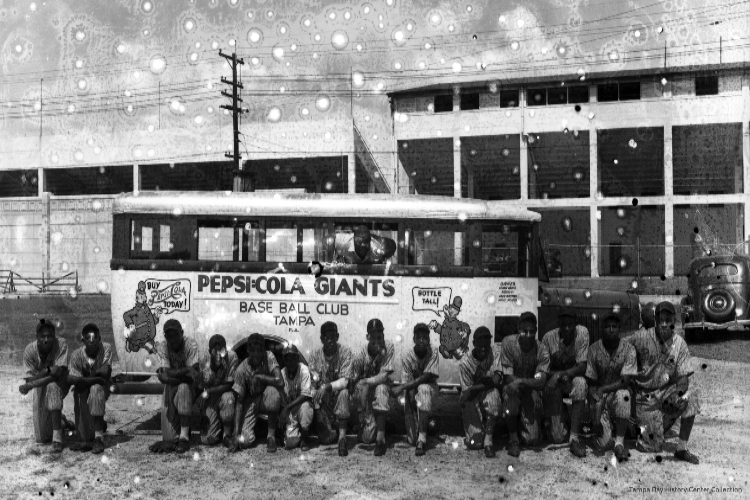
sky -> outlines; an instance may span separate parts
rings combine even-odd
[[[726,59],[747,60],[750,14],[747,0],[641,0],[536,0],[525,2],[486,0],[429,1],[423,0],[385,0],[358,2],[251,0],[0,0],[0,165],[1,169],[223,160],[224,151],[231,149],[231,119],[220,106],[230,103],[220,92],[232,90],[220,78],[231,79],[231,69],[219,51],[242,58],[239,74],[243,86],[242,151],[245,158],[293,157],[342,154],[351,151],[353,121],[384,170],[392,168],[392,117],[387,94],[395,90],[464,81],[495,83],[547,74],[552,81],[584,79],[598,73],[663,66],[665,46],[673,64],[707,64],[717,62],[720,42]]]

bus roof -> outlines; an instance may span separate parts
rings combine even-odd
[[[541,215],[508,201],[491,201],[434,196],[371,194],[270,193],[266,192],[210,192],[142,191],[137,194],[122,194],[115,198],[113,204],[113,213],[160,214],[169,214],[177,210],[184,215],[270,216],[300,218],[344,218],[361,216],[380,219],[435,219],[506,220],[524,222],[540,222]]]

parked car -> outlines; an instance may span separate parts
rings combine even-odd
[[[681,300],[681,312],[685,333],[685,338],[689,341],[694,340],[703,333],[726,331],[740,331],[750,329],[750,255],[733,255],[731,256],[709,256],[694,259],[691,263],[688,281],[689,286],[688,295]]]

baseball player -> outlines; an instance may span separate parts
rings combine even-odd
[[[656,327],[647,329],[641,329],[627,339],[636,349],[638,372],[633,382],[635,390],[636,417],[641,432],[637,440],[636,447],[641,452],[660,452],[664,443],[664,435],[672,426],[677,418],[681,419],[677,450],[674,455],[678,459],[694,464],[699,464],[699,458],[689,451],[687,445],[696,415],[700,412],[700,404],[695,389],[689,389],[690,363],[690,355],[687,344],[682,337],[674,334],[675,312],[674,306],[669,302],[665,301],[658,304],[655,309]]]
[[[571,453],[578,457],[586,457],[586,449],[579,439],[579,433],[587,395],[587,387],[585,375],[589,342],[589,332],[584,326],[576,324],[575,311],[569,307],[563,307],[558,315],[558,327],[546,333],[541,342],[541,349],[546,351],[545,355],[549,357],[550,363],[549,376],[543,391],[543,404],[545,415],[545,426],[549,426],[549,438],[555,444],[563,443],[569,439]],[[569,395],[572,401],[572,409],[569,429],[568,423],[563,416],[563,397]]]
[[[228,447],[232,438],[235,409],[235,395],[232,389],[235,373],[239,364],[238,356],[235,352],[227,349],[226,340],[222,335],[216,334],[209,339],[209,351],[202,361],[200,367],[199,395],[197,399],[197,403],[201,411],[201,443],[211,446],[221,442]]]
[[[112,370],[111,363],[112,351],[109,343],[102,342],[99,328],[92,322],[83,327],[81,337],[84,346],[77,349],[71,354],[69,365],[68,383],[74,387],[74,409],[76,426],[83,442],[71,444],[70,449],[80,451],[91,451],[95,454],[100,454],[105,450],[104,440],[105,424],[104,417],[109,391],[109,382]]]
[[[495,456],[492,440],[495,423],[500,409],[501,402],[498,388],[502,386],[501,381],[500,366],[497,362],[500,355],[498,347],[492,347],[492,335],[488,328],[481,326],[473,333],[473,350],[461,358],[459,366],[461,389],[460,401],[465,434],[465,446],[470,449],[480,449],[484,447],[485,457],[490,458]]]
[[[67,381],[68,369],[68,352],[66,340],[56,337],[54,324],[42,318],[36,329],[37,340],[29,344],[25,349],[23,358],[26,369],[26,383],[19,387],[19,391],[24,395],[33,389],[34,423],[36,442],[45,443],[52,441],[52,453],[61,453],[63,448],[62,441],[62,415],[63,401],[69,390],[69,385]]]
[[[258,333],[253,333],[248,338],[247,343],[248,357],[240,363],[236,371],[232,388],[236,395],[234,422],[234,434],[229,444],[229,450],[233,452],[251,447],[255,440],[255,427],[259,412],[265,412],[268,416],[267,453],[274,453],[277,449],[275,438],[278,416],[281,406],[281,391],[284,386],[280,368],[273,353],[266,350],[264,337]]]
[[[175,319],[170,319],[163,325],[165,341],[156,343],[156,350],[161,362],[161,367],[156,370],[159,381],[164,385],[163,400],[162,404],[167,418],[162,418],[162,441],[153,444],[149,447],[150,451],[157,453],[167,453],[173,451],[184,453],[190,449],[190,430],[189,423],[196,394],[196,390],[200,375],[200,360],[197,342],[192,337],[186,337],[179,321]]]
[[[386,415],[390,408],[389,404],[390,388],[392,382],[391,375],[394,371],[394,357],[395,349],[392,342],[386,342],[384,336],[384,328],[381,320],[374,318],[367,322],[367,336],[368,344],[355,354],[352,364],[352,385],[359,419],[359,440],[365,444],[370,444],[375,440],[374,456],[383,456],[386,451],[385,431]]]
[[[404,392],[403,398],[407,438],[407,442],[411,445],[416,444],[415,456],[424,456],[427,439],[427,427],[432,407],[432,401],[438,393],[436,381],[439,376],[438,367],[438,350],[431,347],[430,342],[430,329],[426,324],[420,323],[414,326],[413,334],[414,348],[405,352],[402,361],[403,373],[402,377],[404,384],[392,387],[391,392],[397,398]]]
[[[284,367],[281,371],[282,378],[284,383],[283,398],[283,405],[279,418],[280,423],[285,426],[285,449],[293,449],[299,444],[301,451],[309,451],[309,428],[312,423],[314,415],[312,403],[312,389],[311,378],[309,369],[304,363],[300,362],[298,348],[294,345],[289,345],[283,349],[282,354],[284,363]]]
[[[333,428],[334,421],[338,427],[338,454],[343,457],[348,455],[346,436],[347,421],[350,415],[348,383],[351,376],[352,360],[352,354],[349,349],[337,343],[339,336],[337,326],[334,322],[324,322],[321,328],[321,338],[322,347],[316,350],[311,354],[309,364],[314,387],[313,395],[314,417],[316,421],[320,442],[325,445],[333,443],[336,438],[336,432]]]
[[[525,446],[535,446],[541,442],[541,433],[540,424],[542,409],[542,398],[540,393],[546,384],[550,361],[546,349],[542,349],[536,338],[537,330],[537,318],[532,312],[523,312],[519,320],[519,333],[504,338],[501,345],[500,358],[501,370],[504,378],[503,395],[503,412],[509,433],[508,455],[516,457],[520,456],[519,431],[519,419],[521,430],[520,439]]]
[[[628,389],[631,380],[637,373],[636,354],[632,344],[620,340],[620,317],[614,313],[610,313],[602,320],[603,338],[589,347],[586,374],[588,382],[588,396],[595,413],[594,419],[596,434],[602,433],[597,439],[598,449],[605,450],[612,446],[612,432],[614,427],[616,435],[614,449],[616,459],[621,462],[628,459],[624,443],[624,437],[628,424],[631,406],[630,393]]]

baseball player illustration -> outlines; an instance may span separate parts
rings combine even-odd
[[[454,358],[459,361],[468,351],[468,344],[471,332],[471,328],[468,324],[457,319],[462,306],[462,298],[456,295],[450,305],[443,306],[444,316],[444,320],[441,326],[437,321],[433,320],[429,323],[429,328],[440,335],[440,342],[439,353],[446,359]]]

